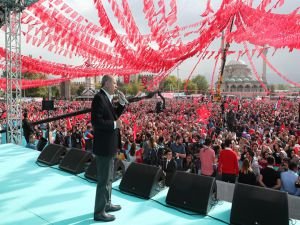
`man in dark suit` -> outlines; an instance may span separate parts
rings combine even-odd
[[[23,132],[27,145],[29,142],[29,138],[31,134],[33,134],[34,131],[28,119],[28,115],[27,112],[24,112],[23,117],[22,124]]]
[[[115,78],[106,74],[102,79],[101,83],[102,87],[100,91],[95,96],[92,102],[91,117],[94,133],[94,139],[93,152],[96,156],[97,168],[97,178],[98,182],[96,192],[94,215],[94,220],[99,221],[106,221],[106,222],[115,220],[115,216],[109,214],[106,212],[113,212],[121,209],[121,205],[113,205],[111,202],[111,193],[114,168],[114,160],[116,156],[117,149],[121,147],[120,129],[122,125],[121,121],[119,118],[125,107],[125,97],[121,92],[119,103],[115,106],[112,105],[112,101],[113,95],[117,89],[117,84]]]
[[[176,161],[173,158],[172,152],[171,149],[166,149],[165,153],[166,161],[165,159],[162,163],[162,169],[165,176],[165,182],[166,186],[170,186],[172,179],[176,171],[177,167]]]

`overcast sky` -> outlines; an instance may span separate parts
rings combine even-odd
[[[299,72],[300,68],[299,61],[300,57],[299,50],[294,50],[293,52],[283,49],[278,49],[275,55],[271,57],[272,49],[268,57],[269,61],[283,74],[293,81],[300,82]],[[177,24],[181,26],[189,25],[201,20],[201,15],[206,7],[206,0],[177,0],[178,13],[177,16],[178,19]],[[79,64],[83,61],[80,59],[67,59],[61,56],[58,56],[43,50],[24,43],[24,40],[22,43],[22,54],[26,55],[31,54],[37,58],[41,55],[45,59],[62,63],[75,64]],[[93,0],[65,0],[71,7],[79,12],[79,13],[98,25],[97,13],[93,4]],[[149,32],[146,21],[142,12],[143,9],[142,0],[128,0],[130,7],[138,25],[141,33],[145,34]],[[210,82],[214,63],[214,59],[202,61],[197,67],[193,75],[201,74],[206,76]],[[198,60],[195,56],[187,60],[179,66],[179,76],[183,79],[187,77]],[[277,13],[290,13],[298,7],[300,6],[300,0],[285,0],[285,5],[281,8],[275,11]],[[267,81],[273,83],[286,83],[282,79],[277,76],[274,72],[267,68]],[[253,60],[260,75],[262,71],[262,59],[254,57]],[[122,32],[122,31],[111,14],[110,9],[106,7],[109,16],[118,32]],[[218,50],[220,47],[220,40],[216,40],[211,45],[208,50]],[[212,6],[215,12],[219,7],[221,3],[221,0],[211,0]],[[233,44],[229,50],[243,50],[243,46],[241,45]],[[0,31],[0,46],[4,48],[4,32]],[[229,55],[228,61],[237,59],[237,55]],[[242,58],[242,60],[249,64],[246,55]],[[172,74],[177,75],[176,70],[171,73]],[[107,6],[107,0],[103,0],[106,6]],[[257,6],[259,1],[254,1]],[[220,62],[217,68],[219,71]]]

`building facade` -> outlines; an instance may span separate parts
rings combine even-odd
[[[223,74],[223,79],[221,87],[221,92],[224,94],[236,94],[244,96],[250,95],[248,96],[259,95],[264,95],[264,90],[259,81],[256,80],[252,74],[250,68],[244,63],[245,62],[232,60],[228,62],[225,66]],[[261,78],[265,85],[267,85],[266,77],[264,73]],[[216,87],[217,85],[218,81],[217,83],[216,81]]]

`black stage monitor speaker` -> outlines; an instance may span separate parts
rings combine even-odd
[[[38,151],[42,151],[47,144],[47,142],[48,142],[46,138],[42,137],[41,137],[38,142],[37,145],[37,149]]]
[[[70,172],[74,174],[78,174],[84,172],[85,168],[86,168],[86,164],[92,161],[93,157],[91,153],[78,149],[72,148],[72,149],[68,151],[68,152],[63,159],[59,165],[59,169],[60,168],[64,170]]]
[[[233,198],[230,219],[230,224],[241,225],[289,225],[288,200],[288,196],[286,192],[283,192],[266,188],[259,187],[238,183],[236,183]]]
[[[171,205],[179,207],[193,211],[202,214],[207,214],[212,206],[212,198],[213,190],[215,183],[215,178],[206,176],[201,176],[194,174],[178,171],[176,171],[171,184],[166,198],[166,202]]]
[[[64,146],[60,145],[53,144],[49,144],[43,149],[38,158],[37,161],[48,165],[50,166],[59,164],[60,161],[63,157],[66,154],[67,150]]]
[[[84,175],[85,177],[95,181],[97,181],[97,173],[96,158],[94,158],[88,167]]]
[[[125,173],[125,166],[123,162],[121,161],[123,160],[117,159],[114,162],[114,172],[113,177],[114,181],[121,179]]]
[[[124,175],[125,171],[125,166],[121,160],[117,159],[115,159],[114,164],[114,181],[115,181],[119,179]],[[86,171],[84,176],[87,178],[97,181],[97,171],[96,162],[96,158],[94,158],[88,167]]]
[[[52,100],[43,100],[42,103],[42,110],[54,110],[54,101]]]
[[[135,163],[131,163],[127,169],[122,179],[119,187],[121,191],[141,197],[147,199],[151,198],[155,195],[160,191],[160,188],[159,181],[162,180],[163,174],[161,169],[157,167],[144,164]]]

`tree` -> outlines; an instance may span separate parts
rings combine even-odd
[[[82,84],[80,84],[76,92],[77,96],[80,96],[84,90],[85,88],[86,87]]]
[[[191,80],[189,80],[186,88],[187,92],[191,93],[195,92],[198,88],[197,89],[197,84]],[[182,84],[181,89],[184,90],[184,87],[186,83],[186,79]]]
[[[278,84],[277,86],[277,90],[288,90],[288,89],[287,85],[283,84]]]
[[[127,95],[136,95],[139,91],[143,89],[143,85],[138,81],[134,81],[136,82],[131,82],[128,84],[122,84],[124,85],[120,86],[120,90],[124,92]]]
[[[58,98],[60,97],[60,91],[58,87],[57,86],[53,86],[51,87],[52,95],[53,97]]]
[[[168,77],[163,81],[162,86],[164,91],[171,91],[178,90],[178,84],[180,88],[182,86],[181,83],[180,78],[179,80],[175,77],[177,76],[172,75]]]
[[[268,86],[268,90],[270,90],[270,94],[274,94],[275,90],[275,85],[273,84],[269,85]]]
[[[48,91],[48,87],[39,87],[37,88],[32,88],[26,89],[25,93],[26,97],[47,97],[49,92]],[[46,75],[42,74],[27,72],[25,73],[23,73],[22,76],[25,79],[31,80],[42,79],[46,79]]]
[[[202,92],[206,92],[207,91],[209,86],[208,83],[207,79],[203,76],[202,75],[198,75],[192,79],[192,82],[196,84],[198,91]]]

